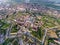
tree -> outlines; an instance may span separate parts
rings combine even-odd
[[[37,33],[40,38],[42,37],[42,31],[41,27],[38,27],[38,29]]]

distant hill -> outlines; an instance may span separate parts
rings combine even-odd
[[[55,3],[48,0],[10,0],[10,2],[19,4],[22,3],[33,3],[31,4],[36,3],[42,5],[50,4]]]

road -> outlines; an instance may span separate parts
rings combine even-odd
[[[27,36],[28,35],[21,31],[22,30],[21,28],[17,33],[16,35],[19,33],[23,33],[23,35],[27,35],[26,36],[30,38],[38,41],[39,42],[41,42],[41,41],[32,35],[31,34],[27,34],[29,35]],[[42,41],[42,45],[44,45],[44,42],[47,35],[47,31],[52,29],[60,27],[60,26],[54,26],[56,27],[49,28],[45,28],[45,33],[43,37]],[[15,22],[17,21],[15,20],[14,20]],[[13,36],[14,38],[14,35],[12,35]],[[27,31],[29,32],[29,30]],[[20,35],[22,34],[18,34]],[[15,36],[15,37],[16,37],[17,36]]]
[[[28,33],[30,34],[26,34],[27,32],[25,33],[21,31],[23,29],[20,29],[16,34],[15,32],[16,35],[14,37],[13,33],[12,36],[9,37],[14,38],[18,36],[16,36],[19,32],[19,35],[22,35],[20,33],[24,33],[22,34],[30,38],[31,39],[35,40],[40,43],[41,41],[40,40],[29,33],[31,31],[28,30]],[[42,45],[44,45],[44,42],[47,35],[47,31],[52,29],[60,27],[60,26],[54,26],[56,27],[49,28],[45,28],[45,35],[43,37],[42,41]],[[25,31],[26,31],[26,30],[25,29]]]
[[[41,42],[40,39],[39,39],[35,37],[31,34],[29,32],[31,31],[28,31],[24,30],[27,32],[22,32],[21,29],[16,33],[12,33],[10,37],[8,38],[13,38],[17,37],[17,33],[19,38],[20,36],[24,35],[30,38],[31,39],[35,40],[40,43]],[[19,33],[19,34],[18,35],[18,33]]]
[[[5,37],[6,36],[7,39],[10,35],[11,30],[13,26],[13,24],[11,25],[10,26],[7,30],[6,33]]]

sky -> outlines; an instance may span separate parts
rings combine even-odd
[[[60,2],[60,0],[51,0],[49,1]],[[10,0],[0,0],[1,2],[5,2]],[[25,0],[25,2],[29,2],[31,0]],[[45,1],[46,0],[44,0],[44,1]]]
[[[0,0],[0,2],[7,2],[9,0]]]
[[[31,1],[29,0],[25,0],[26,3],[29,3]]]
[[[60,2],[60,0],[51,0],[49,1]]]

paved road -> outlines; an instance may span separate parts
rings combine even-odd
[[[19,33],[24,33],[22,34],[25,35],[30,38],[38,41],[38,42],[42,42],[40,40],[29,33],[30,32],[29,30],[28,35],[26,33],[28,32],[25,33],[21,32],[21,30],[19,30],[14,37],[13,33],[11,37],[10,35],[11,38],[17,37],[15,36]],[[46,28],[45,31],[45,35],[43,36],[42,45],[44,44],[45,39],[47,35],[47,31],[52,29],[60,27],[60,26],[56,26],[51,28]],[[19,35],[20,35],[21,34],[19,34]]]
[[[60,27],[60,26],[56,26],[54,27],[45,29],[45,35],[43,36],[42,45],[43,45],[47,34],[47,31],[52,29]],[[36,40],[41,41],[35,37],[34,36],[30,34],[30,35],[27,36],[29,37]],[[17,34],[22,31],[20,29],[17,33]],[[14,21],[16,21],[15,19]],[[25,33],[24,35],[26,35]],[[24,32],[22,32],[22,33],[23,33]]]
[[[5,37],[6,35],[6,38],[10,36],[10,33],[13,26],[13,24],[7,29],[6,33]]]

